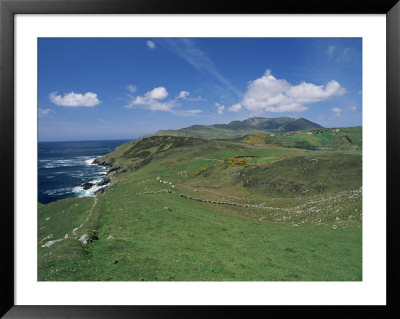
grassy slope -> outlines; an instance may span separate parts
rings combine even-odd
[[[141,280],[248,280],[361,280],[361,183],[360,150],[333,143],[323,145],[337,150],[312,151],[292,147],[286,148],[273,144],[226,141],[176,140],[170,138],[156,141],[161,145],[128,143],[102,159],[132,170],[113,176],[119,182],[106,192],[98,195],[91,219],[78,232],[78,236],[96,230],[97,239],[85,246],[75,239],[69,238],[46,248],[39,247],[39,280]],[[39,241],[52,232],[55,239],[61,238],[85,220],[94,202],[92,198],[63,200],[39,207]],[[278,172],[283,186],[279,192],[269,186],[270,175]],[[210,203],[182,198],[179,194],[210,201],[248,205],[243,207]],[[306,189],[293,187],[295,182],[307,186],[324,184],[328,187],[302,193]],[[143,159],[143,151],[149,151],[152,160],[136,169],[135,165]],[[242,173],[252,174],[256,182],[245,184]],[[337,172],[327,179],[319,180],[333,170]],[[232,161],[233,156],[248,156],[239,158],[245,162]],[[167,183],[160,183],[157,177],[161,177]],[[312,172],[303,175],[304,168]],[[293,162],[300,161],[295,168]]]
[[[240,139],[242,142],[253,144],[271,144],[286,147],[297,147],[314,150],[317,149],[343,150],[345,149],[354,151],[362,149],[362,127],[348,127],[350,128],[330,129],[325,129],[309,130],[289,132],[280,134],[267,134],[265,133],[251,134]]]

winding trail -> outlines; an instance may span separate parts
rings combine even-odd
[[[78,227],[73,229],[72,231],[72,235],[76,235],[77,231],[82,227],[84,226],[84,224],[88,222],[92,214],[93,210],[97,203],[97,198],[96,196],[93,204],[91,208],[88,216],[84,222]],[[67,236],[66,238],[68,238],[69,234],[68,236],[68,232],[65,236]]]
[[[63,241],[64,240],[68,238],[72,238],[77,239],[79,238],[76,236],[78,230],[84,226],[90,219],[92,215],[94,209],[97,203],[97,195],[91,208],[88,216],[85,220],[79,227],[75,228],[71,231],[71,237],[67,232],[64,237],[64,238],[53,240],[48,241],[40,247],[49,247],[53,245],[54,243]],[[45,237],[47,238],[42,239],[42,241],[48,238],[50,237]]]

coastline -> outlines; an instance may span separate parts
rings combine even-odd
[[[75,197],[96,197],[96,194],[100,192],[104,192],[106,187],[107,188],[110,184],[111,180],[108,176],[109,172],[110,174],[110,170],[109,168],[106,172],[102,172],[98,173],[99,177],[103,176],[101,179],[97,178],[88,182],[85,182],[73,188],[76,192],[77,193],[80,191],[90,191],[85,195],[80,195]],[[103,156],[98,156],[100,157],[84,161],[89,165],[95,165],[104,168],[108,168],[107,166],[99,164],[95,162],[95,160]]]
[[[127,140],[108,141],[51,142],[38,143],[38,203],[45,204],[68,198],[95,197],[96,193],[102,192],[109,186],[111,169],[110,165],[103,165],[96,160],[114,151],[116,147],[130,141]]]

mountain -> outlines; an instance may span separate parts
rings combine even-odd
[[[242,121],[233,121],[228,124],[223,124],[211,125],[218,128],[239,129],[252,129],[269,131],[276,132],[284,132],[298,130],[323,128],[319,125],[303,118],[296,119],[288,117],[269,118],[257,117],[253,117]]]
[[[241,121],[237,120],[233,121],[228,124],[215,124],[207,126],[205,125],[195,125],[177,130],[160,130],[153,134],[143,136],[145,137],[154,136],[181,136],[210,139],[231,138],[235,138],[242,137],[249,134],[261,132],[285,132],[309,129],[319,129],[323,127],[320,125],[303,118],[296,119],[288,117],[269,118],[257,117],[253,117]]]

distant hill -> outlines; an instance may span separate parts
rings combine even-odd
[[[264,132],[287,132],[301,130],[322,128],[322,126],[303,118],[296,119],[288,117],[269,118],[257,117],[253,117],[242,121],[237,120],[233,121],[228,124],[200,125],[195,125],[177,130],[160,130],[153,134],[146,135],[142,137],[157,136],[180,136],[211,139],[218,139],[235,138],[242,137],[249,134]]]
[[[211,125],[214,127],[225,129],[225,128],[232,129],[252,129],[269,131],[274,132],[285,132],[297,130],[312,129],[321,128],[323,127],[306,119],[302,118],[296,119],[288,117],[269,118],[257,117],[253,117],[242,121],[233,121],[228,124],[221,124]]]

